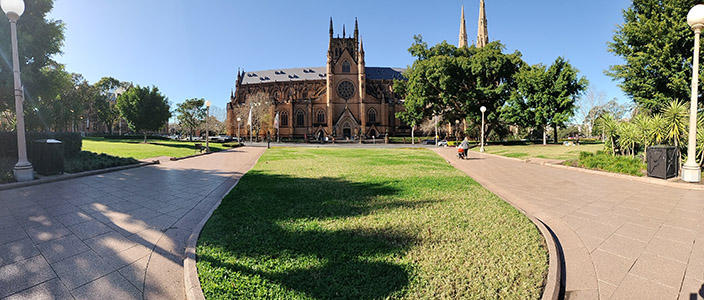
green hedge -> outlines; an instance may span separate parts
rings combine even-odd
[[[73,133],[33,132],[26,132],[27,151],[29,155],[33,149],[33,145],[32,141],[42,139],[56,139],[62,141],[64,156],[68,158],[77,156],[81,152],[82,144],[82,138],[80,133]],[[7,157],[17,157],[17,137],[16,132],[0,132],[0,156]]]
[[[134,139],[135,140],[142,140],[144,139],[144,135],[94,135],[91,137],[96,137],[100,138],[101,137],[105,139],[115,139],[130,140]],[[148,135],[147,138],[149,140],[171,140],[167,137],[161,136],[156,136]]]
[[[86,151],[80,151],[76,156],[65,161],[64,171],[68,173],[75,173],[85,171],[101,169],[125,165],[136,164],[140,162],[133,158],[127,158],[117,157],[105,154],[98,154]]]
[[[231,142],[229,143],[222,143],[222,146],[227,147],[229,147],[233,148],[242,146],[240,143],[236,142]]]

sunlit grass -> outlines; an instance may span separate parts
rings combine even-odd
[[[274,148],[267,151],[224,200],[203,229],[197,248],[198,272],[205,295],[210,299],[430,299],[539,299],[547,269],[547,253],[538,229],[523,215],[427,149],[344,149]]]
[[[512,157],[524,159],[533,158],[541,158],[561,160],[571,160],[579,158],[579,153],[583,151],[592,152],[603,149],[603,144],[584,144],[577,146],[568,146],[552,144],[547,145],[538,144],[534,145],[510,145],[506,146],[502,145],[488,145],[484,148],[486,153],[499,155],[508,157]],[[471,149],[473,151],[479,151],[479,146]]]
[[[101,138],[87,138],[83,140],[82,150],[98,153],[103,153],[120,157],[131,157],[137,159],[142,159],[161,156],[178,157],[182,157],[195,154],[195,143],[206,144],[203,142],[190,142],[172,141],[150,140],[148,144],[142,143],[142,140],[104,140]],[[227,148],[218,143],[210,143],[210,147],[211,151],[220,151]]]

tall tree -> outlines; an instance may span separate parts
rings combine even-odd
[[[98,90],[99,94],[95,99],[94,104],[95,111],[99,120],[108,128],[110,134],[112,134],[114,125],[120,116],[119,110],[117,108],[116,104],[118,95],[130,88],[131,84],[127,82],[123,82],[111,77],[104,77],[94,84],[94,87]]]
[[[64,36],[64,23],[59,20],[52,20],[45,18],[53,7],[53,0],[25,0],[25,12],[17,23],[18,39],[18,50],[20,57],[20,67],[22,74],[22,81],[27,97],[44,97],[48,95],[38,92],[45,89],[47,85],[54,83],[44,69],[57,64],[52,58],[55,54],[61,53],[60,49],[63,44]],[[14,87],[11,60],[3,58],[0,62],[0,112],[14,107]],[[0,53],[4,53],[8,58],[11,54],[10,33],[10,26],[6,19],[0,23]],[[27,107],[27,112],[31,109]]]
[[[671,99],[689,99],[693,42],[694,35],[686,22],[686,17],[689,9],[700,2],[696,0],[676,0],[664,1],[642,0],[633,0],[632,5],[623,12],[624,24],[618,26],[612,42],[608,44],[608,50],[624,60],[624,64],[611,66],[606,74],[621,82],[620,86],[625,93],[632,97],[635,102],[650,110],[657,112],[662,111]],[[702,86],[700,81],[700,92]]]
[[[155,131],[161,129],[171,116],[170,106],[167,98],[160,93],[157,87],[142,87],[138,85],[129,89],[118,97],[117,102],[117,107],[121,114],[126,120],[130,129],[136,132],[142,131],[144,135],[144,141],[146,144],[148,131]]]
[[[516,122],[520,124],[529,124],[537,127],[552,126],[554,130],[554,142],[557,143],[558,139],[557,127],[562,126],[574,115],[577,100],[587,87],[588,81],[583,77],[578,77],[578,70],[572,66],[563,57],[558,57],[551,66],[547,68],[541,64],[530,66],[525,66],[516,74],[517,92],[513,94],[508,106],[502,108],[507,120]]]
[[[420,119],[429,119],[437,115],[452,122],[464,119],[473,124],[481,124],[481,113],[479,109],[483,105],[487,108],[486,115],[487,130],[485,132],[485,137],[499,124],[500,110],[515,88],[513,76],[524,63],[518,50],[511,54],[503,54],[504,46],[498,42],[492,42],[481,48],[475,46],[458,48],[445,42],[429,48],[419,35],[414,37],[415,41],[408,51],[417,58],[413,64],[404,74],[408,82],[395,82],[395,92],[402,92],[405,97],[404,107],[406,112],[399,114],[406,122]]]
[[[203,122],[206,115],[206,108],[204,107],[205,99],[194,99],[188,99],[181,103],[177,104],[177,107],[176,111],[178,115],[177,118],[182,129],[188,130],[190,140],[192,140],[192,137],[196,128]]]

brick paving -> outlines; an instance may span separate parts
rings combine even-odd
[[[22,188],[0,191],[0,299],[184,299],[183,260],[185,243],[193,228],[240,177],[252,167],[265,148],[245,147],[173,162]]]
[[[556,235],[564,254],[565,299],[704,299],[704,192],[641,182],[533,164],[471,152],[469,160],[456,160],[454,148],[434,149],[453,165],[504,199],[544,222]]]

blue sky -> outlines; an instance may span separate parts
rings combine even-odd
[[[325,66],[328,40],[329,18],[333,17],[335,33],[341,33],[345,23],[348,35],[353,31],[356,16],[364,43],[367,66],[407,67],[414,60],[407,51],[415,34],[420,34],[430,46],[445,40],[456,45],[459,33],[460,7],[464,3],[469,43],[476,39],[479,0],[451,1],[337,1],[324,0],[278,1],[271,0],[247,1],[120,0],[90,1],[56,0],[50,18],[63,20],[66,25],[66,37],[62,55],[55,58],[71,72],[81,73],[92,83],[105,75],[142,85],[155,85],[175,104],[189,98],[203,98],[211,100],[214,106],[225,108],[239,67],[249,71],[281,68]],[[622,12],[631,2],[623,0],[566,1],[560,0],[523,1],[486,0],[489,40],[500,40],[510,53],[518,49],[529,64],[551,64],[557,56],[565,56],[596,89],[606,92],[607,100],[617,97],[622,102],[630,101],[612,80],[602,73],[610,66],[622,61],[607,51],[607,42],[611,40],[617,25],[623,23]]]

